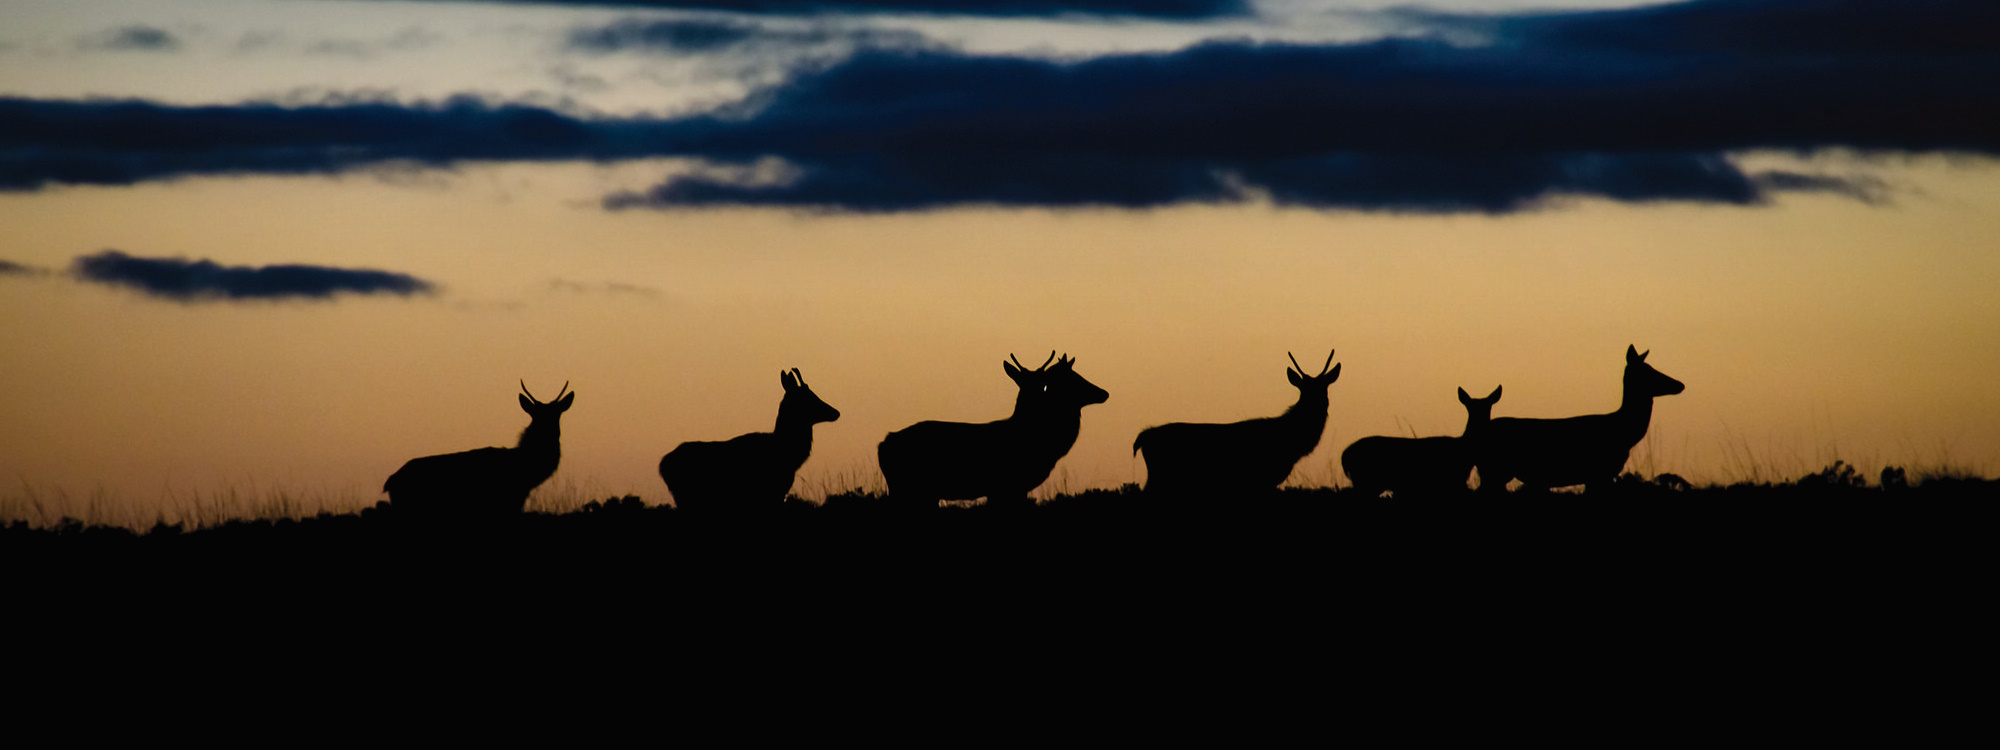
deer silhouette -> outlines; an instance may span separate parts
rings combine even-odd
[[[1318,375],[1307,376],[1289,352],[1293,367],[1287,370],[1288,381],[1300,391],[1298,401],[1281,415],[1226,424],[1198,423],[1169,423],[1141,430],[1132,447],[1135,455],[1143,452],[1149,474],[1145,488],[1148,494],[1194,497],[1269,492],[1285,481],[1297,462],[1316,448],[1325,429],[1329,406],[1327,389],[1339,377],[1341,366],[1333,363],[1332,351]]]
[[[1497,387],[1487,398],[1473,398],[1461,387],[1456,392],[1467,413],[1467,422],[1460,437],[1443,436],[1414,438],[1371,436],[1354,441],[1341,455],[1343,469],[1356,489],[1372,498],[1388,490],[1398,496],[1450,494],[1464,491],[1475,462],[1474,446],[1491,417],[1491,410],[1501,395],[1501,388]]]
[[[750,433],[720,442],[684,442],[660,459],[658,471],[673,496],[676,507],[685,510],[731,509],[736,510],[768,509],[780,506],[788,495],[798,470],[811,454],[813,424],[836,421],[841,413],[816,396],[796,368],[780,374],[784,391],[773,432]]]
[[[986,423],[924,421],[888,434],[878,447],[878,458],[893,501],[902,506],[935,508],[938,500],[986,498],[989,507],[1017,507],[1031,504],[1027,494],[1046,480],[1056,464],[1071,449],[1079,433],[1082,407],[1107,401],[1109,394],[1074,371],[1075,360],[1065,355],[1058,361],[1054,351],[1040,368],[1029,370],[1010,354],[1010,362],[1003,362],[1003,369],[1019,388],[1013,413],[1007,419]]]
[[[555,400],[545,403],[536,400],[523,383],[519,403],[531,419],[514,448],[490,447],[461,452],[411,459],[385,481],[384,490],[391,497],[391,507],[413,515],[460,519],[486,519],[519,515],[523,510],[529,493],[556,472],[560,459],[560,416],[571,407],[575,393],[568,393],[567,381]]]
[[[1683,383],[1663,374],[1644,362],[1647,355],[1628,345],[1620,408],[1611,413],[1555,419],[1493,418],[1475,443],[1476,460],[1482,492],[1504,492],[1509,480],[1520,479],[1525,489],[1536,490],[1582,484],[1588,493],[1590,484],[1613,480],[1622,470],[1631,450],[1647,433],[1654,397],[1682,393]]]

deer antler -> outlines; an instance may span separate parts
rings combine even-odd
[[[1312,377],[1324,376],[1331,366],[1334,355],[1334,351],[1330,351],[1329,356],[1324,364],[1318,374]],[[1294,355],[1288,351],[1287,353],[1292,362],[1294,368],[1301,376],[1305,375],[1303,367],[1299,365]]]
[[[1056,353],[1052,350],[1051,354],[1042,366],[1033,369],[1034,372],[1040,372],[1046,369],[1055,359]],[[1010,353],[1010,358],[1018,368],[1024,371],[1030,371],[1016,357],[1016,355]]]
[[[524,380],[520,381],[523,393],[532,401],[538,404],[546,403],[533,396],[532,392],[525,386]],[[559,390],[557,398],[559,400],[568,390],[569,382],[566,380],[561,390]]]

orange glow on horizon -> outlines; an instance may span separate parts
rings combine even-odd
[[[675,444],[771,429],[781,392],[775,373],[796,366],[843,418],[820,426],[796,491],[808,495],[879,482],[873,448],[886,432],[926,419],[985,421],[1006,416],[1014,396],[1000,361],[1066,352],[1111,399],[1083,411],[1083,433],[1043,493],[1143,481],[1130,441],[1142,427],[1172,421],[1231,421],[1280,413],[1296,394],[1285,382],[1286,352],[1317,361],[1331,347],[1342,364],[1325,439],[1294,473],[1296,483],[1339,483],[1338,451],[1366,434],[1458,434],[1465,416],[1453,393],[1506,387],[1494,416],[1567,416],[1615,409],[1625,346],[1635,344],[1688,391],[1657,401],[1650,433],[1627,468],[1709,481],[1795,476],[1840,459],[1866,466],[1952,463],[1991,474],[2000,464],[2000,397],[1983,381],[1999,367],[2000,196],[1991,168],[1913,161],[1895,174],[1927,189],[1887,207],[1809,196],[1757,208],[1586,203],[1517,216],[1407,216],[1229,207],[1138,212],[962,211],[886,216],[816,216],[770,211],[605,212],[582,203],[623,172],[573,165],[471,168],[442,186],[392,185],[369,179],[215,179],[117,189],[74,188],[0,196],[0,259],[53,269],[101,248],[240,264],[303,262],[408,272],[444,286],[434,299],[347,298],[325,303],[178,304],[54,276],[0,276],[0,414],[0,473],[25,485],[153,503],[167,492],[269,490],[341,493],[372,503],[384,476],[412,457],[511,443],[527,421],[513,402],[517,378],[538,389],[570,381],[577,403],[563,419],[563,481],[594,497],[630,494],[666,501],[654,464]]]

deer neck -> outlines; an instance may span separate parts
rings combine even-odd
[[[800,460],[810,453],[813,435],[813,422],[804,418],[788,414],[781,410],[773,432],[779,442],[787,451],[800,454]]]
[[[552,421],[545,422],[535,421],[525,428],[517,443],[516,450],[523,459],[524,472],[545,476],[553,473],[560,460],[560,430],[559,423]],[[540,471],[545,467],[546,473]]]
[[[1036,403],[1037,393],[1032,393],[1024,388],[1018,395],[1011,414],[1007,420],[1018,423],[1025,423],[1036,419],[1036,412],[1040,409]]]
[[[1052,406],[1044,405],[1024,410],[1017,409],[1016,416],[1009,419],[1016,425],[1027,443],[1041,446],[1058,455],[1066,454],[1080,433],[1081,406]]]
[[[1316,446],[1328,420],[1329,400],[1322,398],[1313,398],[1302,395],[1301,399],[1282,414],[1277,420],[1291,428],[1292,437],[1300,442],[1308,445],[1307,452]]]
[[[1311,432],[1315,439],[1326,429],[1326,398],[1312,398],[1312,396],[1300,396],[1297,403],[1283,413],[1278,415],[1278,419],[1297,427],[1299,432]]]
[[[1613,415],[1618,431],[1618,436],[1633,445],[1642,439],[1647,431],[1653,406],[1653,397],[1631,386],[1625,386],[1623,393],[1621,405]]]

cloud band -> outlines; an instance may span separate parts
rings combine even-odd
[[[2000,6],[1915,0],[1896,4],[1705,1],[1625,10],[1484,17],[1412,14],[1412,21],[1443,36],[1332,45],[1210,43],[1171,53],[1119,55],[1076,61],[971,54],[927,47],[867,49],[837,64],[802,71],[720,112],[675,119],[588,118],[535,107],[457,99],[439,105],[353,104],[179,108],[143,103],[0,100],[0,188],[31,189],[54,183],[122,184],[189,174],[330,173],[393,160],[438,165],[469,161],[690,157],[713,166],[604,199],[609,208],[744,205],[897,212],[966,205],[1139,208],[1266,197],[1283,205],[1374,210],[1513,212],[1570,194],[1624,201],[1678,200],[1754,204],[1781,190],[1879,198],[1880,186],[1862,177],[1745,171],[1730,154],[1746,150],[2000,153]]]
[[[401,273],[364,269],[347,269],[308,265],[224,266],[209,260],[135,257],[113,249],[76,258],[71,273],[80,280],[134,289],[150,296],[184,302],[307,299],[327,299],[339,294],[384,294],[402,296],[429,294],[435,290],[433,283]]]

